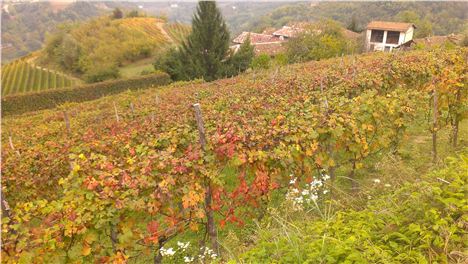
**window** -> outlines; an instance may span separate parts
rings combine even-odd
[[[374,42],[378,42],[382,43],[383,41],[384,31],[382,30],[372,30],[371,33],[371,40],[369,41]]]
[[[393,31],[389,31],[387,32],[387,36],[386,43],[389,44],[398,44],[399,40],[400,32]]]

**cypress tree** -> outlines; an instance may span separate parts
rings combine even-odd
[[[192,20],[192,31],[185,42],[175,51],[170,52],[160,63],[162,69],[170,74],[173,79],[188,80],[203,77],[205,80],[210,81],[222,77],[229,49],[230,36],[225,22],[215,2],[211,1],[199,1],[196,12]]]
[[[183,45],[182,49],[187,57],[188,61],[188,73],[189,77],[204,77],[205,80],[210,81],[221,77],[223,69],[223,62],[227,55],[229,48],[229,44],[230,36],[225,22],[221,14],[214,1],[199,1],[197,9],[192,21],[192,31],[187,40]]]

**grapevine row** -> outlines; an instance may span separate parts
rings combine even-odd
[[[428,103],[435,89],[443,99],[435,111],[446,120],[461,119],[467,114],[458,109],[466,104],[467,50],[421,52],[389,55],[383,54],[300,64],[272,71],[240,76],[211,83],[175,84],[157,92],[153,90],[107,98],[95,102],[64,106],[29,117],[5,120],[3,138],[3,191],[12,209],[12,215],[2,232],[5,238],[2,249],[10,262],[30,254],[40,262],[71,260],[107,262],[141,257],[145,260],[160,255],[159,249],[172,238],[186,232],[200,234],[208,225],[210,212],[215,212],[217,228],[227,228],[231,225],[241,226],[249,219],[261,217],[264,205],[274,193],[282,193],[293,177],[300,182],[307,182],[327,174],[334,180],[339,176],[352,177],[363,165],[365,160],[378,154],[396,150],[405,130],[421,112],[432,111]],[[201,104],[207,141],[206,148],[200,148],[198,131],[191,105],[196,102]],[[7,134],[11,137],[15,148],[8,146]],[[455,109],[463,114],[453,115],[446,109]],[[442,129],[443,122],[438,122],[438,129]],[[69,121],[64,122],[64,110]]]
[[[32,65],[24,59],[21,59],[5,65],[2,70],[2,96],[14,94],[38,91],[66,87],[76,84],[74,80],[64,75],[42,68]]]

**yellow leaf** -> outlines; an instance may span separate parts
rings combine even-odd
[[[88,244],[84,244],[83,248],[82,249],[82,255],[85,256],[89,255],[91,253],[91,249],[89,245]]]
[[[189,226],[192,231],[198,231],[198,224],[194,222],[191,222]]]

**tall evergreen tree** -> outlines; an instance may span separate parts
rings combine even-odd
[[[173,79],[177,79],[188,80],[202,77],[208,81],[214,80],[223,76],[226,59],[229,49],[230,36],[225,22],[221,14],[214,1],[200,1],[198,5],[192,21],[192,31],[185,42],[175,51],[171,52],[163,62],[162,69],[169,73]]]

